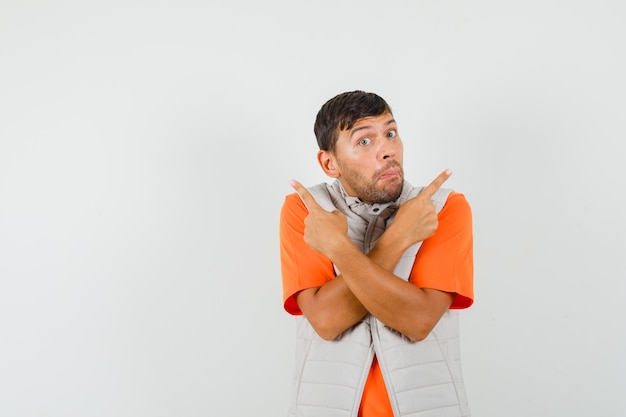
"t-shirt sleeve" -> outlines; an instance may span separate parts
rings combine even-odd
[[[456,294],[450,309],[463,309],[472,305],[474,299],[473,284],[473,237],[471,208],[463,194],[452,192],[438,216],[439,224],[435,234],[423,242],[417,254],[410,278],[411,282],[422,288],[431,288]]]
[[[280,254],[284,309],[289,313],[295,315],[302,314],[296,302],[297,293],[308,288],[319,287],[336,276],[332,262],[325,256],[311,248],[304,240],[304,220],[308,213],[306,207],[296,192],[286,197],[280,212]]]

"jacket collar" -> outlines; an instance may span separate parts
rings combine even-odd
[[[388,218],[396,211],[400,204],[408,199],[409,192],[413,187],[405,179],[400,197],[394,201],[386,203],[382,203],[368,204],[360,200],[359,198],[348,195],[339,180],[335,180],[333,185],[338,190],[348,206],[350,210],[361,217],[366,216],[380,216],[384,218]]]

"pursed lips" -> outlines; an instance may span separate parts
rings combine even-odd
[[[394,167],[395,168],[391,168],[383,172],[378,178],[379,179],[386,179],[396,177],[400,175],[400,171],[398,168]]]

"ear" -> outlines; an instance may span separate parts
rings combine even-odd
[[[325,174],[332,178],[338,178],[341,174],[334,156],[332,153],[326,150],[320,150],[317,155],[318,161]]]

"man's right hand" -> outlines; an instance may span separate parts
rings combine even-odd
[[[346,216],[337,209],[331,212],[327,211],[321,207],[310,193],[302,184],[295,180],[291,180],[290,184],[299,195],[307,208],[309,213],[306,218],[304,223],[305,225],[304,240],[310,247],[326,256],[333,261],[336,261],[334,257],[334,250],[344,244],[353,244],[348,237],[348,225]]]

